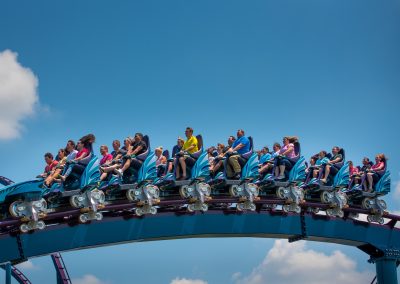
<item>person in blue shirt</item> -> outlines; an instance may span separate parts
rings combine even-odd
[[[226,171],[227,178],[232,179],[240,179],[241,169],[241,163],[243,164],[247,161],[241,156],[250,151],[250,141],[245,135],[244,130],[240,129],[237,132],[237,139],[233,143],[231,147],[227,150],[226,155],[230,155],[227,162]]]

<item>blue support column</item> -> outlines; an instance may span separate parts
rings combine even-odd
[[[398,284],[397,275],[397,259],[395,258],[386,257],[382,257],[374,260],[376,266],[377,282],[379,284]]]
[[[8,262],[5,266],[5,278],[6,276],[5,283],[7,284],[11,284],[11,263]]]

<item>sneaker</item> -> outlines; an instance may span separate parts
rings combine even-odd
[[[285,179],[285,176],[284,175],[280,175],[275,179],[280,180]]]
[[[115,169],[114,171],[117,175],[122,176],[123,174],[123,173],[122,169]]]

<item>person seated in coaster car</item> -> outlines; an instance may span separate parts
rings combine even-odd
[[[54,158],[52,154],[50,153],[46,153],[44,156],[44,157],[46,164],[45,168],[43,173],[38,176],[38,177],[47,178],[47,177],[52,175],[53,171],[57,165],[58,163],[58,161],[54,160]]]
[[[267,174],[272,172],[274,165],[274,159],[278,156],[281,149],[281,147],[279,143],[274,143],[273,147],[273,151],[272,153],[267,153],[264,155],[260,157],[260,166],[259,171],[260,179],[261,179]],[[269,152],[269,148],[268,151]]]
[[[364,189],[368,192],[372,192],[373,190],[374,184],[376,184],[380,179],[382,177],[386,170],[387,157],[382,153],[375,156],[375,164],[371,166],[371,168],[364,173],[364,174],[366,178],[364,178]]]
[[[323,184],[327,183],[329,175],[330,176],[335,176],[343,165],[344,165],[344,149],[337,147],[339,146],[334,146],[332,149],[332,156],[329,161],[329,162],[324,164],[324,177],[320,180]]]
[[[142,165],[143,161],[137,157],[147,152],[148,146],[143,139],[143,133],[136,133],[134,137],[134,141],[130,146],[126,155],[123,157],[122,168],[117,170],[117,173],[123,177],[124,183],[130,183],[132,178],[134,179]]]
[[[100,152],[102,156],[102,159],[101,159],[99,164],[100,168],[109,166],[111,163],[113,159],[113,155],[108,153],[108,147],[105,145],[101,145],[100,148]],[[102,172],[100,177],[100,181],[102,181],[106,179],[108,175],[108,173],[104,172]]]
[[[277,180],[284,180],[286,177],[285,171],[289,171],[294,165],[299,158],[298,150],[299,146],[298,138],[293,136],[287,136],[283,138],[283,145],[278,155],[275,159],[275,176]]]
[[[159,146],[160,147],[155,148],[156,163],[157,171],[157,177],[160,177],[164,175],[166,171],[167,159],[163,151],[163,147]]]
[[[318,160],[319,156],[317,153],[316,155],[314,155],[310,158],[309,163],[308,165],[306,162],[306,170],[305,168],[306,177],[308,177],[313,171],[316,165],[316,161]]]
[[[227,142],[227,146],[223,145],[225,144],[219,143],[217,145],[217,155],[213,160],[212,165],[210,162],[210,175],[211,177],[215,177],[218,173],[223,171],[224,169],[224,160],[225,154],[231,147],[235,141],[237,139],[233,136],[229,136]]]
[[[61,180],[65,183],[69,177],[72,173],[76,173],[80,176],[83,172],[88,162],[88,157],[90,161],[91,152],[88,146],[90,145],[85,146],[84,142],[81,141],[83,140],[79,140],[76,146],[78,151],[73,159],[68,161],[67,164],[67,169],[64,174],[60,176]]]
[[[66,149],[59,149],[58,154],[59,155],[57,155],[59,159],[58,163],[50,175],[46,178],[44,182],[47,187],[50,187],[55,180],[59,179],[62,172],[67,161],[67,157],[66,153],[67,153]]]
[[[177,154],[178,161],[179,161],[176,165],[176,180],[186,180],[188,176],[187,175],[187,168],[192,168],[196,161],[196,158],[190,155],[199,151],[197,138],[193,135],[193,130],[191,127],[187,127],[185,131],[185,136],[186,134],[187,139],[184,144],[181,151]],[[182,171],[182,176],[181,174]]]
[[[124,145],[121,149],[120,147],[119,149],[120,143],[118,140],[114,140],[113,143],[113,148],[114,150],[111,154],[113,157],[112,161],[108,163],[101,165],[100,168],[102,179],[103,180],[110,179],[112,173],[118,174],[120,174],[116,171],[121,168],[124,161],[123,157],[127,154],[128,150],[132,147],[131,145],[134,141],[132,137],[127,137],[124,141]],[[107,174],[108,175],[103,175],[103,174]]]
[[[321,169],[322,166],[324,166],[329,163],[329,159],[327,156],[327,152],[323,150],[321,151],[320,151],[318,155],[318,159],[316,160],[315,165],[313,171],[313,178],[317,178],[319,176]]]
[[[225,166],[226,176],[227,179],[240,179],[242,170],[242,166],[246,164],[248,157],[242,156],[250,151],[250,142],[249,138],[245,136],[245,133],[243,129],[239,129],[237,132],[237,139],[233,143],[231,147],[227,150],[225,154],[228,158]]]
[[[112,144],[113,150],[111,153],[112,157],[112,159],[115,159],[120,152],[120,150],[121,144],[119,140],[113,140]]]
[[[174,170],[176,162],[176,156],[182,149],[185,142],[183,138],[179,137],[178,136],[177,143],[174,147],[173,146],[171,158],[167,160],[167,171],[168,173],[172,173]]]

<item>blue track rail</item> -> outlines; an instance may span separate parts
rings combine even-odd
[[[132,216],[105,217],[103,221],[75,226],[64,224],[49,227],[44,230],[28,234],[17,235],[7,234],[0,236],[0,247],[2,252],[0,256],[0,263],[8,261],[17,262],[23,259],[49,254],[58,251],[64,251],[131,242],[176,239],[183,238],[230,237],[284,238],[291,240],[304,239],[312,241],[328,242],[358,247],[371,255],[368,249],[375,249],[383,254],[398,254],[400,250],[400,229],[384,225],[376,225],[349,219],[329,218],[323,216],[307,214],[282,214],[265,211],[260,212],[232,213],[214,210],[205,213],[185,214],[180,215],[172,212],[160,213],[154,216],[139,217]]]

